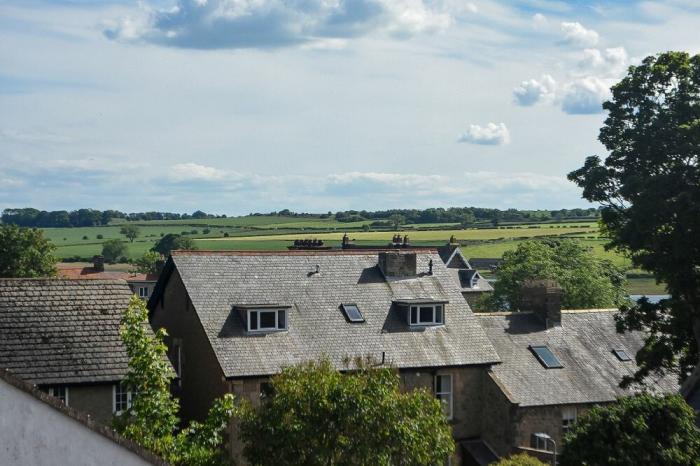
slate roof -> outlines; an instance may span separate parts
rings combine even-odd
[[[482,313],[476,314],[503,362],[492,368],[493,374],[507,393],[512,402],[527,406],[587,403],[612,401],[618,397],[630,393],[619,388],[618,384],[624,375],[631,375],[638,369],[633,357],[642,346],[644,335],[640,332],[616,333],[614,317],[617,310],[566,311],[562,312],[562,325],[545,330],[542,322],[535,314],[528,312],[504,313]],[[529,349],[530,345],[547,345],[564,367],[560,369],[546,369]],[[678,386],[675,374],[662,377],[649,377],[649,390],[659,392],[677,392]],[[611,351],[618,348],[626,351],[634,360],[622,363]]]
[[[417,250],[418,277],[386,279],[378,268],[378,251],[337,251],[233,252],[180,251],[174,252],[149,303],[151,310],[173,267],[177,269],[226,377],[237,377],[275,374],[282,367],[326,355],[339,368],[343,368],[343,358],[370,355],[379,360],[385,351],[387,362],[399,368],[453,366],[490,364],[499,361],[496,352],[460,293],[459,288],[434,250]],[[277,304],[290,306],[287,331],[260,335],[247,334],[240,313],[232,307],[252,304]],[[406,312],[400,312],[392,301],[425,300],[450,301],[445,307],[446,325],[419,329],[409,329]],[[348,323],[339,307],[343,303],[356,303],[366,319],[364,323]],[[434,264],[432,276],[427,274],[430,259]],[[312,273],[318,264],[321,273]]]
[[[494,290],[489,282],[480,275],[475,286],[471,286],[471,276],[478,273],[470,264],[470,263],[463,255],[459,246],[454,244],[448,244],[437,248],[440,257],[452,274],[454,278],[460,285],[463,292],[469,293],[480,292],[490,292]]]
[[[128,358],[119,335],[119,321],[133,293],[125,281],[44,279],[0,279],[0,367],[6,368],[23,379],[35,384],[58,384],[119,381],[126,374]]]

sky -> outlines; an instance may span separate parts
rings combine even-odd
[[[606,154],[596,137],[605,118],[600,104],[609,97],[609,88],[644,57],[672,49],[700,53],[700,3],[696,0],[635,1],[531,0],[180,0],[108,1],[78,0],[0,0],[0,208],[29,206],[47,210],[90,208],[137,212],[151,210],[185,212],[197,210],[230,215],[288,209],[300,212],[465,206],[531,209],[590,207],[565,174],[581,166],[587,156]]]

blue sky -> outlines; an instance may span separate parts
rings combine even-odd
[[[700,51],[700,5],[696,0],[638,1],[471,0],[276,0],[70,1],[0,1],[0,208],[30,206],[44,209],[113,208],[129,211],[160,210],[183,212],[199,209],[229,215],[283,209],[322,212],[330,210],[475,206],[506,208],[555,208],[587,206],[576,187],[564,179],[567,172],[580,166],[586,156],[605,153],[596,138],[605,116],[599,106],[626,68],[648,55],[667,50]]]

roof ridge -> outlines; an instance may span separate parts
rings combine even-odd
[[[393,248],[387,248],[385,249],[361,250],[350,250],[346,249],[330,250],[264,250],[176,250],[171,252],[171,256],[204,255],[210,255],[233,256],[239,255],[244,256],[251,256],[255,255],[270,256],[280,255],[289,256],[320,255],[375,255],[380,252],[394,252],[403,253],[408,252],[412,253],[433,254],[438,254],[437,248],[403,248],[399,249]]]
[[[22,282],[26,283],[29,282],[62,282],[73,283],[82,285],[109,284],[123,284],[127,282],[122,279],[93,279],[89,280],[58,277],[44,277],[40,278],[0,278],[0,283],[5,282],[19,283]]]

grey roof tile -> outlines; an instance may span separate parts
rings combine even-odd
[[[488,364],[499,361],[496,352],[460,293],[460,289],[435,251],[417,251],[419,277],[386,280],[377,266],[377,252],[337,252],[255,253],[177,252],[172,259],[227,378],[278,373],[282,367],[326,355],[338,367],[342,367],[344,357],[371,355],[379,359],[384,351],[388,362],[399,368]],[[266,303],[289,305],[288,331],[258,335],[246,334],[237,306]],[[445,308],[447,325],[411,330],[404,315],[391,302],[403,299],[431,299],[449,301]],[[348,323],[340,308],[341,303],[356,303],[365,317],[365,323]],[[428,263],[432,258],[434,275],[427,275]],[[318,264],[321,273],[312,273]]]
[[[0,279],[0,366],[11,370],[16,376],[35,384],[54,384],[116,381],[122,379],[127,370],[128,358],[119,335],[119,322],[132,294],[127,282],[119,280],[12,279]]]
[[[492,367],[492,372],[510,394],[512,401],[524,406],[602,402],[611,401],[630,392],[620,388],[619,383],[625,375],[632,375],[637,369],[635,361],[622,362],[612,353],[612,349],[624,349],[632,357],[642,347],[644,335],[640,332],[617,333],[614,320],[615,310],[593,310],[589,311],[562,311],[562,325],[547,329],[535,314],[527,312],[505,313],[480,313],[476,315],[501,358],[502,363]],[[529,349],[530,345],[547,345],[564,367],[560,369],[545,369]],[[660,377],[649,377],[648,390],[665,393],[678,391],[675,373]]]

